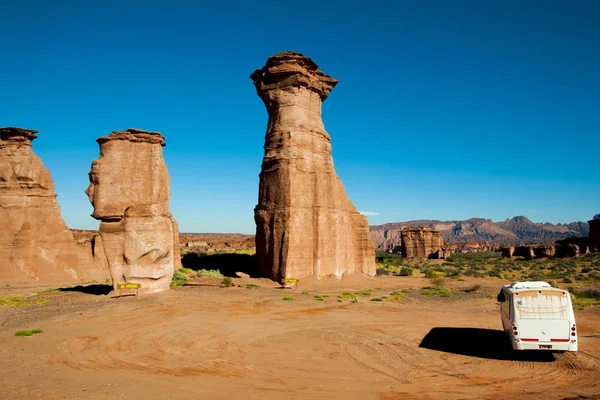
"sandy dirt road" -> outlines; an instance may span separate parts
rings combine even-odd
[[[559,399],[580,396],[594,397],[600,390],[600,310],[592,308],[577,312],[580,352],[557,354],[539,353],[524,355],[507,352],[496,303],[485,294],[443,298],[419,295],[418,290],[410,290],[402,302],[371,302],[369,298],[386,295],[398,288],[420,286],[423,281],[407,278],[401,281],[386,278],[360,283],[328,293],[313,288],[306,294],[275,289],[274,283],[260,279],[260,289],[220,288],[212,286],[182,287],[158,296],[112,298],[76,292],[59,292],[34,295],[32,299],[42,297],[51,301],[43,307],[0,307],[0,395],[2,399],[353,399],[435,399],[492,398]],[[350,289],[373,289],[372,296],[360,296],[359,303],[338,302],[337,294]],[[14,337],[15,330],[41,328],[45,333],[29,337]],[[488,294],[493,294],[499,282],[484,282]],[[328,294],[324,302],[315,301],[314,294]],[[292,295],[295,301],[283,301],[282,296]],[[1,296],[14,295],[11,291],[3,290]],[[32,288],[20,288],[21,293],[31,292]]]

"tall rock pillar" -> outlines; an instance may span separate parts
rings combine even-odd
[[[285,52],[269,58],[265,66],[255,71],[251,76],[259,96],[266,106],[269,118],[264,147],[265,151],[260,176],[259,201],[255,209],[256,235],[256,251],[261,272],[272,279],[301,278],[310,275],[321,277],[333,275],[340,278],[344,275],[361,273],[370,276],[376,273],[374,250],[366,217],[359,213],[346,195],[344,188],[334,169],[329,134],[325,131],[321,116],[322,104],[338,81],[323,73],[313,61],[299,53]]]
[[[168,171],[163,158],[162,148],[165,144],[164,136],[157,132],[150,132],[137,129],[130,129],[123,131],[114,131],[110,135],[96,139],[100,146],[100,158],[93,161],[90,175],[90,185],[86,191],[94,208],[93,217],[101,221],[99,230],[114,286],[120,283],[141,283],[143,291],[152,292],[170,288],[174,268],[179,262],[175,259],[179,244],[174,242],[178,236],[177,225],[172,217],[169,206],[170,186]]]
[[[0,281],[11,281],[70,282],[87,276],[78,271],[78,256],[74,238],[62,219],[50,173],[32,150],[32,143],[38,131],[12,127],[0,128]]]

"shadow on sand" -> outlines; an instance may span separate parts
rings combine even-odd
[[[182,256],[182,266],[197,271],[202,269],[211,270],[219,270],[224,276],[235,277],[235,272],[242,272],[248,274],[253,277],[258,277],[257,270],[256,256],[252,255],[231,253],[218,253],[214,254],[198,253],[188,253]]]
[[[83,286],[81,285],[73,287],[61,288],[57,289],[62,292],[78,292],[86,294],[99,295],[106,295],[114,289],[111,285],[101,284],[91,284],[93,285]]]
[[[555,361],[555,357],[551,352],[541,351],[513,351],[507,338],[504,331],[478,328],[435,327],[431,329],[429,332],[422,340],[419,347],[444,352],[488,359],[518,361],[551,362]]]

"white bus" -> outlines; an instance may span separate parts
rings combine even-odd
[[[568,291],[553,287],[545,282],[517,282],[504,286],[498,296],[503,327],[506,334],[509,339],[514,350],[546,350],[559,352],[566,351],[576,352],[578,347],[576,324],[570,295]]]

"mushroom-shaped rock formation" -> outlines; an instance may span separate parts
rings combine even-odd
[[[321,116],[322,104],[338,81],[323,73],[313,61],[299,53],[285,52],[269,58],[265,66],[255,71],[251,76],[259,96],[266,106],[269,118],[264,147],[265,151],[260,176],[259,201],[255,209],[256,235],[256,250],[261,273],[272,279],[300,278],[311,275],[321,278],[332,275],[340,278],[344,275],[361,273],[368,276],[375,275],[374,245],[371,241],[367,219],[358,212],[347,196],[344,188],[334,169],[329,134],[325,131]]]
[[[32,152],[32,143],[38,131],[12,127],[0,128],[0,281],[25,281],[34,280],[46,283],[72,282],[81,279],[101,279],[107,275],[106,271],[96,267],[91,260],[89,265],[83,265],[79,257],[74,237],[63,221],[50,173],[44,166],[40,158]]]
[[[99,231],[115,289],[119,283],[141,283],[141,290],[149,292],[158,291],[169,288],[174,269],[180,263],[176,258],[179,244],[177,225],[172,217],[169,206],[170,186],[168,171],[163,158],[162,147],[166,145],[164,138],[160,133],[134,129],[128,129],[124,131],[114,131],[110,135],[96,139],[100,146],[100,158],[93,161],[89,176],[90,184],[86,192],[94,208],[93,217],[101,221]]]

